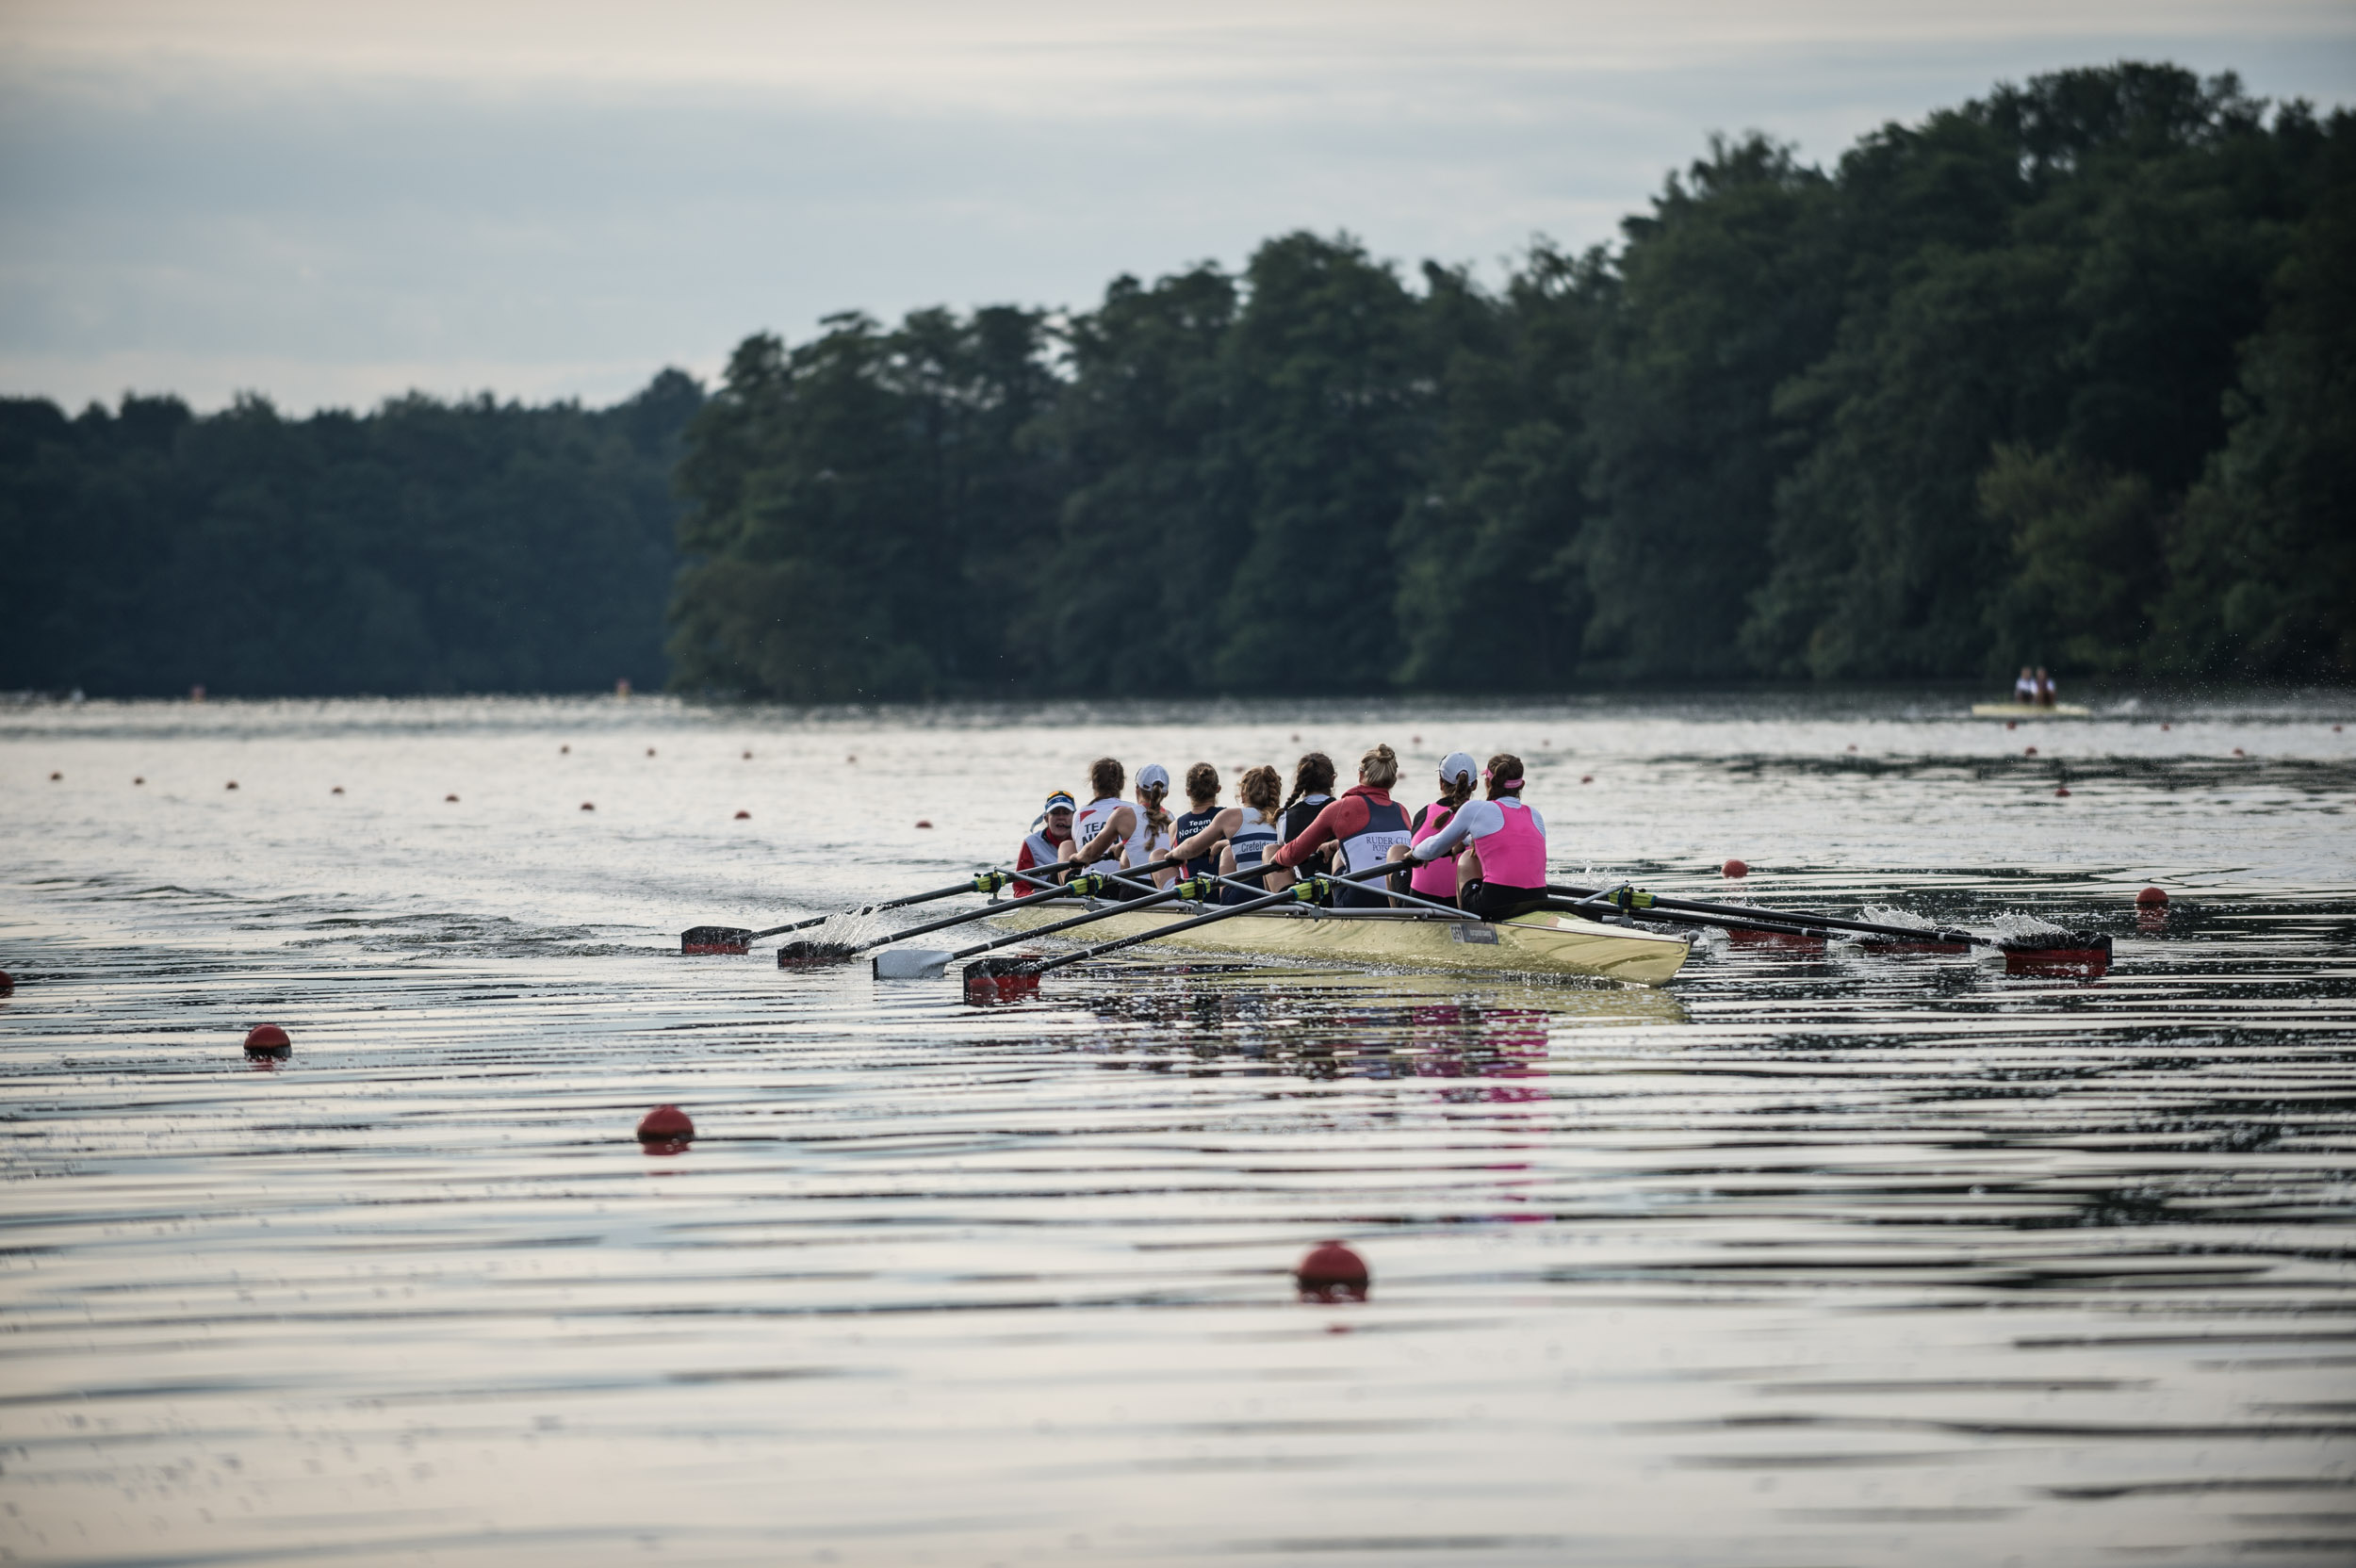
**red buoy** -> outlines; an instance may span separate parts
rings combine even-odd
[[[237,781],[231,780],[226,783],[225,788],[228,791],[236,791],[239,787]]]
[[[753,759],[753,752],[746,750],[742,753],[742,760],[749,760]]]
[[[1417,744],[1422,743],[1422,737],[1418,734],[1411,736],[1411,743]]]
[[[1739,858],[1728,858],[1722,867],[1722,875],[1727,878],[1742,878],[1747,876],[1749,869],[1746,862]]]
[[[2240,747],[2234,747],[2232,754],[2238,759],[2246,756],[2244,749]]]
[[[2017,729],[2017,721],[2008,720],[2006,723],[2006,730],[2011,731]]]
[[[656,1106],[643,1117],[636,1129],[636,1137],[651,1152],[668,1153],[682,1151],[695,1135],[692,1119],[675,1105],[668,1103]]]
[[[2023,755],[2027,757],[2035,757],[2039,754],[2037,747],[2033,744],[2025,747]]]
[[[2140,890],[2135,899],[2138,907],[2165,907],[2168,902],[2168,895],[2164,889],[2154,886],[2149,886]]]
[[[331,794],[335,795],[339,795],[345,792],[343,787],[338,785],[331,788]]]
[[[2172,730],[2172,725],[2168,723],[2163,723],[2160,727],[2164,733]]]
[[[253,1028],[244,1038],[244,1051],[250,1055],[284,1058],[290,1054],[291,1038],[284,1029],[274,1023],[265,1023]]]
[[[1593,775],[1588,776],[1582,776],[1579,781],[1582,785],[1591,784],[1593,781]]]
[[[747,810],[739,809],[734,815],[734,820],[749,820],[751,813]]]
[[[450,793],[446,795],[445,799],[446,803],[458,803],[460,798],[456,793]]]
[[[594,802],[583,801],[578,808],[582,811],[595,811]]]
[[[646,755],[652,758],[658,754],[655,747],[650,746],[646,748]]]
[[[6,972],[0,970],[0,997],[12,994],[14,988],[14,982],[12,976]]]
[[[915,824],[915,827],[919,829],[931,829],[933,825],[929,820],[920,818]]]
[[[560,744],[560,755],[569,755],[569,743]]]
[[[1366,1301],[1370,1292],[1370,1273],[1365,1261],[1352,1250],[1337,1240],[1329,1240],[1313,1249],[1296,1268],[1297,1291],[1303,1299]]]
[[[49,776],[51,781],[61,781],[62,777],[61,772],[53,771]]]
[[[142,776],[135,776],[132,781],[135,786],[143,786],[144,779]]]
[[[2054,792],[2056,797],[2069,797],[2071,793],[2067,785],[2057,787]]]

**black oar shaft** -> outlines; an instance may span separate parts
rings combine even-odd
[[[1983,946],[1998,945],[1958,930],[1916,928],[1797,912],[1790,913],[1742,906],[1730,906],[1646,894],[1650,904],[1634,906],[1690,914],[1714,916],[1724,920],[1777,923],[1893,937],[1906,939],[1966,942]],[[1547,883],[1546,892],[1582,901],[1601,901],[1619,910],[1605,891]]]
[[[864,953],[900,940],[987,918],[995,913],[1060,897],[1066,891],[1059,884],[1039,892],[1023,894],[1005,903],[993,903],[977,909],[886,935],[850,949],[851,954]],[[1009,874],[1010,879],[1028,882],[1042,882],[1048,879],[1018,872]],[[1143,873],[1165,869],[1174,862],[1157,861],[1137,869]]]

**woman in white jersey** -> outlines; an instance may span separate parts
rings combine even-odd
[[[1159,804],[1169,789],[1168,771],[1156,763],[1139,771],[1135,805],[1119,798],[1126,772],[1118,760],[1104,757],[1090,765],[1089,777],[1094,798],[1073,817],[1072,849],[1065,857],[1085,867],[1108,858],[1113,863],[1100,870],[1136,870],[1158,858],[1157,849],[1167,849],[1170,816]],[[1137,896],[1137,890],[1114,888],[1106,891],[1117,896]]]

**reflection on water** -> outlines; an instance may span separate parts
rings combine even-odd
[[[2073,768],[2066,819],[1998,727],[1824,704],[1484,710],[1462,737],[1550,757],[1548,816],[1577,859],[1685,890],[1731,849],[1768,868],[1742,896],[1899,909],[1986,929],[2009,913],[2111,933],[2118,967],[2101,982],[2008,975],[1992,956],[1703,944],[1667,989],[1122,956],[1049,975],[1036,1002],[970,1009],[955,986],[674,955],[674,933],[695,921],[836,910],[956,874],[1077,758],[1260,760],[1298,728],[1338,756],[1373,726],[1239,712],[990,729],[945,718],[702,714],[659,703],[97,708],[0,730],[0,962],[20,983],[1,1005],[0,1549],[23,1560],[983,1562],[2342,1562],[2356,1555],[2356,874],[2347,748],[2314,709],[2194,710],[2037,737]],[[1326,1238],[1345,1239],[1373,1269],[1369,1301],[1301,1302],[1291,1271]],[[648,1159],[632,1130],[661,1102],[694,1116],[694,1142]],[[249,1063],[239,1041],[265,1020],[294,1036],[287,1061]],[[841,756],[884,771],[841,818]],[[2156,918],[2132,904],[2146,880],[2175,892]],[[2234,744],[2266,767],[2217,777]]]

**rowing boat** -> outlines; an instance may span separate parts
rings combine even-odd
[[[1242,915],[1167,937],[1170,945],[1205,951],[1328,960],[1414,969],[1608,977],[1648,985],[1661,985],[1677,974],[1690,950],[1685,939],[1565,915],[1536,913],[1494,924],[1411,909],[1325,909],[1299,906]],[[1202,910],[1182,905],[1108,916],[1090,929],[1108,939],[1147,934],[1179,924]],[[1079,900],[1054,900],[1005,912],[993,922],[1016,930],[1035,928],[1084,907]]]
[[[1972,713],[1974,718],[2032,719],[2081,718],[2090,717],[2090,710],[2083,706],[2070,704],[2037,705],[2012,703],[1981,703],[1972,705]]]

